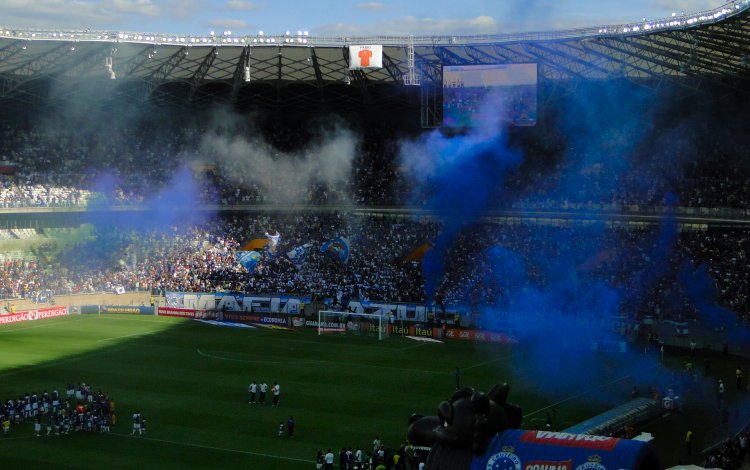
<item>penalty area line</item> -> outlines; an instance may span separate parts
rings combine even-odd
[[[40,320],[47,322],[47,323],[30,326],[21,327],[6,329],[0,332],[0,334],[12,333],[18,331],[20,331],[37,328],[47,327],[59,325],[67,321],[72,321],[70,322],[79,321],[83,318],[78,318],[62,317],[62,320],[58,321],[48,321],[51,320],[58,320],[56,319],[48,319]]]
[[[0,443],[5,442],[3,441],[22,440],[26,440],[33,439],[36,437],[40,437],[38,436],[23,436],[19,437],[6,437],[0,438]]]
[[[477,368],[497,362],[513,358],[522,354],[522,352],[520,351],[515,353],[494,359],[475,364],[465,368],[462,370],[469,370]]]
[[[168,328],[161,330],[149,330],[144,332],[140,332],[131,334],[105,338],[96,340],[97,343],[107,341],[124,338],[142,336],[161,333],[170,331],[176,329],[183,328],[191,325],[189,322],[184,324]]]
[[[145,332],[141,332],[127,335],[123,335],[119,336],[106,338],[97,340],[96,343],[107,341],[123,338],[124,338],[147,335],[147,334],[154,333],[153,331],[149,331]]]
[[[115,433],[104,433],[110,435],[135,439],[140,439],[157,442],[175,445],[226,452],[243,454],[269,458],[280,460],[284,460],[308,463],[314,463],[314,460],[309,460],[263,453],[229,448],[225,448],[185,442],[162,439],[144,436],[135,436],[127,434]]]
[[[590,394],[598,390],[622,381],[632,377],[639,373],[656,368],[658,364],[646,367],[645,367],[613,380],[595,387],[583,391],[579,393],[546,406],[527,414],[524,414],[524,419],[542,412],[554,407],[562,404]]]
[[[200,355],[204,357],[219,360],[248,363],[280,364],[289,364],[293,365],[297,364],[304,365],[308,365],[324,363],[325,361],[312,360],[302,361],[295,361],[292,359],[285,361],[268,361],[264,359],[247,359],[231,358],[219,356],[204,352],[200,349],[196,349],[196,352]]]

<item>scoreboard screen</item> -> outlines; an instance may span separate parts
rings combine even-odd
[[[443,66],[443,127],[456,128],[467,128],[476,127],[479,119],[484,119],[483,113],[490,112],[502,113],[500,120],[518,126],[534,126],[537,120],[537,65],[532,63],[506,64]]]

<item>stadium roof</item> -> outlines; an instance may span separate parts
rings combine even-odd
[[[414,94],[403,90],[406,84],[440,88],[443,65],[537,63],[540,83],[570,80],[603,80],[623,77],[658,88],[664,80],[695,92],[707,84],[734,89],[747,89],[750,69],[750,0],[736,0],[714,10],[688,15],[676,15],[661,20],[560,31],[486,36],[372,37],[312,37],[303,32],[278,36],[200,36],[121,32],[20,30],[0,27],[0,99],[32,100],[34,95],[48,93],[48,88],[38,86],[39,78],[68,83],[68,90],[87,89],[80,83],[96,78],[111,79],[110,90],[121,90],[127,82],[145,97],[164,96],[193,100],[205,95],[236,102],[280,102],[280,92],[299,105],[313,105],[322,101],[346,99],[353,92],[342,89],[351,84],[358,94],[386,85],[403,89],[388,95],[408,102]],[[363,44],[383,44],[383,69],[349,70],[347,46]]]

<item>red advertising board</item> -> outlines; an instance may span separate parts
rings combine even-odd
[[[38,320],[41,319],[58,317],[67,315],[68,311],[67,307],[54,307],[52,308],[47,308],[27,311],[4,315],[0,315],[0,324],[7,324]]]
[[[204,310],[186,309],[179,308],[159,307],[158,312],[158,316],[166,316],[187,318],[206,319],[216,319],[217,315],[215,311]]]
[[[509,344],[516,344],[518,341],[513,337],[503,333],[488,332],[480,330],[460,329],[450,328],[445,330],[445,339],[454,339],[475,341],[500,343]]]

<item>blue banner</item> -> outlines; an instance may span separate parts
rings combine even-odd
[[[299,269],[303,265],[306,260],[309,253],[313,245],[312,243],[308,243],[296,247],[291,250],[287,254],[288,259]]]
[[[329,255],[337,259],[343,263],[347,263],[349,258],[350,253],[349,242],[347,238],[341,237],[336,237],[323,244],[320,249],[321,252]]]
[[[509,469],[518,470],[527,469],[531,470],[542,469],[569,470],[602,470],[658,468],[658,459],[652,446],[645,442],[611,437],[544,431],[507,430],[495,435],[484,455],[474,457],[470,470],[502,470]]]
[[[247,272],[253,272],[257,264],[261,259],[261,254],[256,251],[241,251],[237,252],[237,261],[249,271]]]

